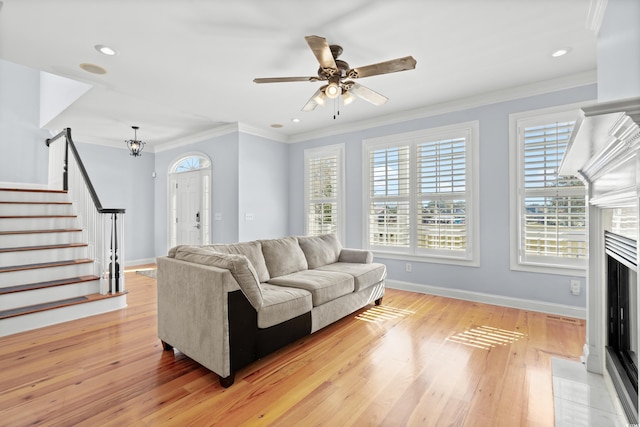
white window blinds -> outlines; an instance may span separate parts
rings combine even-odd
[[[378,246],[409,247],[410,241],[409,183],[409,145],[378,149],[370,151],[369,157],[370,184],[369,228],[370,232],[370,244]]]
[[[454,250],[464,250],[466,246],[466,167],[465,138],[454,138],[418,144],[417,150],[418,208],[417,229],[418,239],[417,243],[419,248],[425,248]]]
[[[309,150],[305,152],[306,160],[306,186],[305,190],[306,200],[306,235],[340,234],[341,224],[340,214],[341,208],[341,163],[342,151],[341,147],[330,147],[317,150]]]
[[[365,142],[365,182],[367,186],[366,213],[368,217],[366,243],[368,248],[378,251],[428,257],[438,262],[449,262],[475,266],[477,262],[477,208],[472,201],[478,190],[477,167],[477,151],[473,148],[477,144],[478,122],[470,122],[462,124],[431,129],[372,140]]]
[[[583,185],[576,177],[559,175],[558,170],[566,149],[574,124],[573,120],[553,122],[520,127],[522,154],[520,211],[521,221],[520,240],[521,260],[525,262],[566,265],[579,265],[587,256],[586,239],[586,220],[585,191]]]

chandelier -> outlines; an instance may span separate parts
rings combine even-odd
[[[136,157],[141,156],[141,153],[146,143],[137,139],[137,130],[140,128],[137,126],[131,126],[134,131],[134,139],[126,140],[125,142],[127,146],[130,151],[130,155]]]

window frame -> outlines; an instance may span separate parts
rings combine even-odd
[[[340,242],[344,242],[345,236],[345,170],[344,163],[345,143],[313,148],[308,148],[304,150],[304,231],[305,235],[309,235],[309,206],[312,200],[309,190],[309,160],[319,159],[331,156],[336,156],[336,180],[337,194],[335,198],[336,202],[337,221],[335,234]]]
[[[363,201],[362,205],[363,231],[363,247],[385,258],[470,266],[480,266],[479,211],[479,120],[452,124],[410,132],[363,140]],[[464,192],[466,216],[466,249],[462,251],[453,251],[445,249],[427,248],[418,248],[418,202],[426,197],[418,192],[418,144],[458,138],[462,136],[465,138],[465,188]],[[409,175],[408,194],[396,197],[399,201],[408,202],[409,210],[409,243],[407,248],[371,244],[370,231],[370,208],[372,201],[377,199],[372,194],[370,170],[370,155],[373,151],[404,146],[409,146]],[[448,199],[452,196],[442,193],[442,200]]]
[[[550,187],[546,189],[526,191],[524,185],[524,129],[536,126],[565,122],[577,121],[580,104],[571,104],[560,106],[509,114],[509,153],[510,167],[509,171],[510,195],[510,270],[564,275],[585,277],[588,264],[588,253],[586,258],[580,260],[561,257],[556,257],[544,255],[532,255],[528,256],[524,253],[523,230],[523,217],[524,201],[527,195],[534,193],[542,197],[553,197],[552,192],[556,192],[558,196],[575,196],[575,191],[562,188]],[[585,245],[588,245],[588,218],[587,187],[579,176],[575,176],[584,184],[585,212]]]

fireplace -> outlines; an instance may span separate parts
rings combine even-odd
[[[607,370],[628,420],[632,423],[638,423],[638,371],[637,367],[638,339],[637,251],[637,245],[634,240],[609,232],[605,232],[606,274],[606,313],[608,321],[605,360]]]
[[[640,205],[640,97],[582,107],[575,125],[559,173],[563,175],[576,175],[582,179],[587,190],[588,222],[588,244],[589,260],[587,272],[587,332],[583,359],[588,371],[603,375],[611,393],[623,408],[630,424],[638,422],[637,356],[639,340],[638,315],[639,303],[637,269],[637,243],[640,239],[639,215]]]

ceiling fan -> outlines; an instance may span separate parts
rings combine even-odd
[[[301,111],[312,111],[319,105],[323,105],[327,98],[336,99],[341,95],[345,106],[354,100],[354,96],[365,100],[376,106],[384,104],[388,98],[372,90],[353,81],[360,78],[414,69],[417,61],[411,56],[404,57],[356,68],[350,68],[348,63],[337,58],[344,52],[340,45],[329,45],[324,37],[312,35],[304,37],[320,65],[317,76],[303,77],[284,77],[258,78],[254,79],[254,83],[273,83],[307,81],[311,82],[322,81],[327,83],[319,88],[307,102]]]

